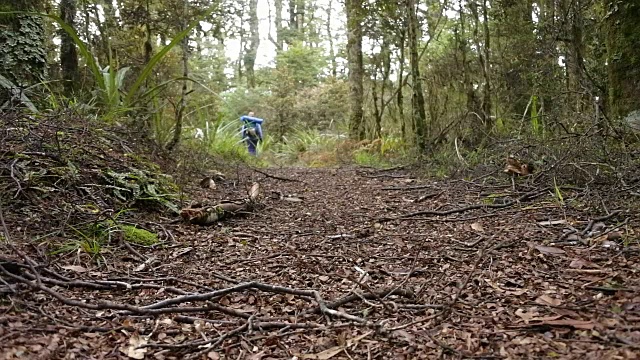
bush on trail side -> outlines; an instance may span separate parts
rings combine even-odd
[[[99,222],[124,209],[134,208],[140,211],[174,214],[178,212],[178,187],[171,176],[163,173],[158,165],[150,158],[143,155],[151,146],[143,139],[134,137],[130,131],[122,127],[105,125],[96,121],[62,113],[49,116],[31,116],[15,114],[4,115],[0,120],[3,133],[0,139],[0,163],[0,191],[11,196],[3,200],[6,216],[11,220],[22,219],[31,236],[51,236],[78,235],[70,229],[83,224]],[[146,243],[150,243],[149,237],[124,227],[125,234]],[[54,235],[50,234],[51,229],[57,229]]]

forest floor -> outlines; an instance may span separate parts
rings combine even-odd
[[[252,180],[262,184],[262,208],[250,214],[231,218],[211,226],[190,225],[153,215],[137,220],[144,224],[161,224],[165,236],[161,245],[114,247],[105,255],[106,265],[99,267],[78,250],[40,270],[40,285],[34,280],[29,287],[5,275],[0,304],[0,352],[3,359],[67,358],[201,359],[353,359],[532,358],[633,359],[640,353],[640,272],[637,218],[627,209],[615,209],[601,217],[565,204],[578,204],[593,195],[577,188],[562,189],[564,207],[551,188],[534,187],[519,181],[515,193],[508,179],[502,179],[502,185],[483,185],[483,180],[420,180],[404,169],[380,170],[347,167],[336,169],[269,169],[259,173],[245,168],[213,189],[193,193],[194,200],[206,203],[243,198]],[[8,228],[15,240],[23,229],[9,218]],[[25,245],[21,250],[37,258],[36,250]]]
[[[198,186],[203,161],[190,153],[197,173],[187,174],[183,165],[173,179],[182,185],[183,204],[210,206],[225,200],[245,199],[252,184],[259,183],[262,191],[252,210],[205,226],[188,224],[169,214],[163,195],[170,188],[158,165],[138,154],[153,154],[129,131],[79,119],[64,123],[54,116],[38,119],[5,116],[0,135],[0,279],[0,359],[340,359],[529,358],[633,359],[640,353],[640,248],[637,198],[625,195],[640,185],[640,179],[630,178],[615,187],[592,183],[582,186],[555,186],[549,175],[517,179],[514,187],[498,167],[468,180],[440,180],[420,178],[416,169],[400,168],[381,170],[351,166],[331,169],[276,168],[260,170],[244,166],[230,169],[214,190]],[[159,241],[145,244],[127,241],[126,224],[156,232]]]

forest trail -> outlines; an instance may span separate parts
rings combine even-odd
[[[242,198],[253,180],[262,185],[263,206],[254,213],[232,218],[210,227],[173,223],[159,218],[171,239],[162,247],[119,248],[110,255],[109,270],[85,269],[70,258],[68,266],[56,265],[42,275],[42,283],[57,294],[97,305],[94,310],[62,305],[40,290],[15,299],[1,314],[0,352],[7,358],[50,358],[352,359],[517,358],[634,358],[640,344],[640,285],[637,247],[619,248],[620,234],[633,235],[628,212],[616,212],[599,220],[590,214],[559,206],[553,189],[527,188],[523,182],[515,194],[508,179],[499,180],[500,185],[483,185],[481,180],[420,180],[401,168],[385,171],[359,168],[313,169],[286,168],[244,173],[198,194],[205,203]],[[563,190],[564,201],[589,196],[578,189]],[[579,233],[588,246],[574,238]],[[576,234],[562,233],[572,227]]]

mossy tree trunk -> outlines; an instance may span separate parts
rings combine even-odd
[[[608,15],[606,19],[608,64],[609,106],[610,115],[615,118],[625,116],[633,110],[640,110],[640,97],[638,93],[640,85],[640,0],[630,0],[626,1],[614,0],[604,0]]]
[[[418,43],[420,37],[419,32],[420,28],[417,16],[417,5],[415,0],[406,0],[407,21],[408,25],[408,45],[410,58],[412,93],[412,111],[415,130],[416,132],[416,145],[421,150],[426,150],[427,142],[426,119],[425,101],[423,92],[422,81],[420,74],[419,62]]]
[[[362,18],[362,0],[345,0],[345,8],[347,16],[347,50],[348,66],[349,72],[348,76],[350,88],[350,107],[349,126],[350,138],[361,140],[365,138],[365,130],[363,122],[363,104],[364,100],[363,77],[362,28],[361,20]]]
[[[22,15],[0,15],[0,74],[9,80],[21,90],[46,79],[46,63],[45,32],[42,18],[38,16]],[[0,0],[0,11],[4,12],[17,11],[43,11],[43,0]],[[0,105],[11,98],[10,93],[2,87],[0,97]]]

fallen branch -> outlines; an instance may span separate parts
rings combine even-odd
[[[405,175],[387,174],[379,174],[377,175],[361,175],[362,177],[369,178],[391,178],[398,179],[411,177],[409,175]]]
[[[223,203],[213,206],[197,208],[185,208],[180,211],[180,215],[183,220],[191,224],[204,225],[210,225],[216,222],[240,213],[248,212],[252,210],[257,199],[260,193],[260,186],[255,182],[250,191],[247,199],[240,203]]]
[[[477,209],[489,208],[498,209],[507,208],[523,201],[529,200],[542,195],[549,189],[547,187],[543,190],[539,190],[527,193],[514,200],[511,200],[503,203],[495,204],[475,204],[464,207],[442,211],[434,210],[427,210],[415,212],[397,216],[395,217],[379,218],[378,221],[386,221],[404,219],[422,215],[441,216],[445,216],[457,213],[465,212]]]
[[[292,179],[278,176],[269,174],[263,171],[253,168],[252,169],[252,170],[265,176],[268,178],[272,178],[274,179],[283,181],[288,182],[296,182],[306,184],[306,182],[301,180],[296,179]]]
[[[384,187],[380,190],[389,191],[408,191],[415,190],[428,189],[434,187],[431,185],[417,185],[413,186],[396,186]]]
[[[581,235],[585,235],[591,231],[593,227],[596,223],[605,221],[623,212],[621,211],[623,210],[615,210],[610,213],[610,214],[595,218],[590,221],[586,227],[581,233]]]
[[[360,299],[360,297],[369,300],[373,300],[377,298],[383,298],[390,295],[397,295],[408,298],[413,298],[414,296],[413,292],[407,290],[399,289],[388,288],[372,293],[372,292],[356,295],[357,294],[352,294],[326,304],[327,308],[337,308],[342,306],[346,304]],[[302,314],[316,314],[321,313],[320,307],[317,307],[306,311]]]

